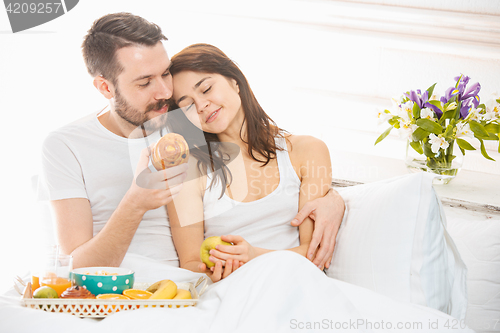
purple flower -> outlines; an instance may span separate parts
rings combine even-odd
[[[410,93],[409,94],[405,94],[409,99],[418,105],[420,109],[426,108],[431,108],[434,112],[435,113],[437,118],[440,119],[442,115],[442,111],[436,106],[428,102],[429,97],[428,95],[428,91],[425,91],[422,95],[420,90],[416,90],[418,91],[410,91]]]
[[[440,99],[443,104],[446,104],[452,98],[456,95],[456,102],[462,102],[460,110],[460,117],[464,119],[466,118],[471,108],[471,101],[476,109],[480,102],[480,99],[478,95],[481,88],[480,84],[476,83],[471,86],[466,90],[465,90],[468,83],[470,79],[468,76],[462,75],[455,78],[456,84],[446,90],[445,95]]]

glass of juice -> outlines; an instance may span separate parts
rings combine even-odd
[[[40,286],[47,286],[53,288],[57,292],[59,296],[68,288],[72,285],[71,281],[70,274],[73,268],[73,259],[71,255],[59,254],[48,255],[45,259],[45,263],[43,271],[39,274],[38,278]]]
[[[46,270],[46,266],[51,265],[46,262],[48,260],[52,263],[51,257],[59,253],[59,247],[56,245],[47,245],[37,249],[32,258],[32,262],[30,263],[31,267],[31,278],[32,292],[33,292],[40,287],[40,277]]]

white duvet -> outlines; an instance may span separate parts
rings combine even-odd
[[[259,257],[246,264],[226,279],[208,287],[201,297],[196,307],[178,308],[150,308],[116,313],[105,319],[81,319],[68,314],[46,312],[22,307],[19,296],[12,290],[0,297],[0,332],[34,332],[38,333],[47,332],[198,332],[325,332],[331,331],[368,332],[376,331],[405,332],[473,332],[459,323],[456,319],[436,310],[408,303],[399,302],[366,289],[329,278],[306,259],[290,251],[276,251]],[[161,264],[142,257],[128,255],[121,266],[136,270],[136,282],[152,282],[166,278],[179,282],[196,281],[200,275],[181,269]]]

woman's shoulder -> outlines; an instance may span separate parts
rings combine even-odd
[[[306,154],[309,155],[328,151],[327,145],[321,140],[313,136],[307,135],[290,135],[285,136],[290,153],[302,155],[302,156]]]

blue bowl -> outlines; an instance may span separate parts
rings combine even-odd
[[[72,270],[72,279],[76,285],[85,288],[95,295],[110,293],[121,294],[124,290],[133,288],[134,280],[134,273],[132,270],[118,267],[85,267]],[[109,274],[104,276],[103,272]]]

